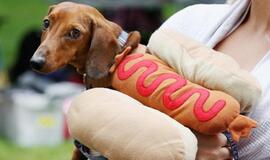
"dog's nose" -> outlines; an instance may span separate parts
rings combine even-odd
[[[33,58],[30,60],[30,64],[33,69],[37,70],[41,70],[43,67],[45,63],[45,58],[41,57],[37,57],[39,58]]]

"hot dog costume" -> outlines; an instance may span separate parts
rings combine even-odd
[[[75,99],[68,113],[68,122],[71,133],[75,138],[88,147],[96,150],[109,159],[116,160],[133,160],[137,159],[152,160],[195,159],[197,148],[197,140],[189,128],[198,132],[209,135],[213,135],[227,130],[231,132],[234,140],[237,141],[242,137],[248,137],[252,128],[256,127],[256,122],[244,116],[240,115],[240,111],[248,112],[250,106],[256,103],[260,95],[260,90],[255,79],[246,72],[240,69],[236,63],[225,55],[214,51],[191,39],[171,30],[162,30],[160,29],[151,36],[147,50],[144,46],[140,46],[129,55],[120,56],[115,60],[117,62],[112,70],[112,85],[117,91],[106,89],[98,88],[86,91]],[[169,65],[156,56],[150,54],[161,53],[160,55],[176,54],[183,65]]]

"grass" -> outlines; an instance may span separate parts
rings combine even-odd
[[[73,148],[73,143],[70,141],[65,142],[62,144],[58,146],[52,147],[44,147],[26,148],[22,148],[13,144],[6,140],[2,138],[0,138],[0,159],[3,160],[65,160],[70,159]]]

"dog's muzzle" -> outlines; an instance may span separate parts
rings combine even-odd
[[[32,57],[30,61],[30,64],[33,69],[38,70],[38,71],[42,69],[45,64],[45,58],[43,57]]]

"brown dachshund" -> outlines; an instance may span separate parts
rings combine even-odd
[[[140,35],[138,31],[131,32],[127,35],[127,39],[125,44],[121,46],[118,39],[120,35],[123,31],[121,27],[114,23],[105,19],[99,11],[92,7],[87,5],[79,4],[68,2],[64,2],[50,7],[48,14],[43,21],[43,31],[41,39],[41,44],[34,54],[30,61],[32,68],[38,72],[47,73],[54,71],[68,64],[74,66],[80,74],[85,74],[85,83],[87,88],[103,86],[101,87],[110,87],[110,77],[109,70],[114,63],[115,56],[127,47],[135,48],[138,46],[140,39]],[[78,149],[74,149],[72,160],[82,160],[86,159],[80,152]]]
[[[119,44],[118,38],[123,30],[119,25],[105,19],[101,13],[93,7],[86,5],[68,2],[64,2],[50,7],[48,14],[43,21],[43,31],[41,39],[41,44],[34,54],[30,61],[32,68],[38,72],[47,73],[54,71],[68,64],[74,66],[80,74],[86,74],[87,88],[92,86],[97,87],[101,86],[106,87],[110,86],[109,68],[113,65],[115,56],[127,47],[135,48],[138,46],[140,39],[140,33],[136,31],[128,33],[127,41],[123,47]]]

